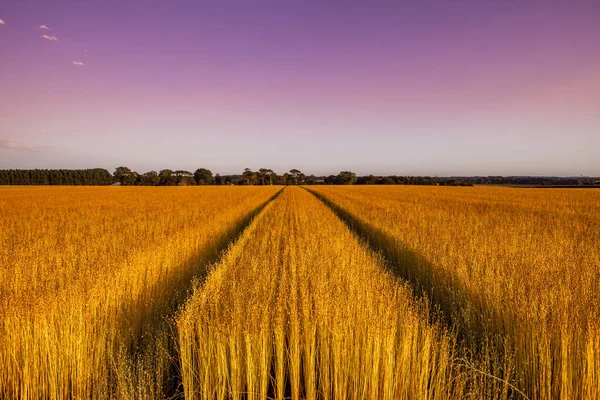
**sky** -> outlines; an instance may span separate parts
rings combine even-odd
[[[600,176],[600,1],[515,0],[399,1],[310,0],[244,1],[63,0],[45,1],[2,1],[0,5],[0,168],[115,168],[122,164],[140,172],[165,168],[191,170],[203,167],[222,174],[240,173],[245,168],[271,168],[280,174],[294,167],[308,174],[327,175],[350,169],[360,175],[519,175]]]

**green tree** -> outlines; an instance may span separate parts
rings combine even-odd
[[[257,177],[261,185],[265,185],[268,181],[269,177],[269,172],[270,170],[265,168],[261,168],[258,172]]]
[[[135,185],[137,178],[137,173],[133,172],[128,168],[123,166],[119,166],[121,167],[116,168],[114,174],[114,179],[122,185]],[[67,176],[67,181],[72,185],[71,178]]]
[[[194,173],[194,177],[197,185],[212,185],[214,182],[213,174],[210,170],[203,168],[199,168],[201,169],[197,169]]]
[[[160,184],[160,179],[159,174],[155,171],[150,171],[141,175],[140,180],[140,184],[146,186],[155,186]]]
[[[289,171],[290,175],[293,179],[294,184],[297,185],[300,179],[301,182],[303,176],[304,176],[300,170],[296,169],[292,169]]]
[[[164,169],[159,172],[159,181],[160,185],[165,186],[173,186],[177,184],[177,178],[174,174],[172,170],[168,169]]]
[[[114,173],[113,174],[114,177],[117,182],[119,182],[126,176],[130,174],[131,174],[131,170],[127,167],[121,166],[116,168]]]
[[[194,175],[191,172],[183,170],[176,170],[173,174],[175,175],[176,179],[176,185],[181,186],[195,185]]]
[[[218,185],[222,185],[224,182],[223,178],[221,176],[218,172],[215,177],[215,184]]]
[[[267,171],[269,183],[269,185],[273,185],[273,183],[277,181],[278,176],[277,175],[272,169],[268,169]]]
[[[350,171],[342,171],[338,174],[336,183],[340,184],[349,185],[355,183],[357,179],[356,174]]]
[[[252,185],[256,183],[256,173],[254,172],[249,168],[245,168],[243,173],[242,176],[242,181],[247,185]]]

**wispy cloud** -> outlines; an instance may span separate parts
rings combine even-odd
[[[52,29],[45,25],[40,25],[39,28],[42,29],[46,30],[50,30]]]
[[[43,35],[41,37],[48,40],[53,41],[58,41],[58,40],[55,36]]]
[[[4,25],[5,23],[1,18],[0,21],[0,25]]]
[[[42,151],[50,148],[47,146],[38,146],[7,139],[0,139],[0,150],[24,151]]]
[[[77,61],[73,61],[73,64],[79,66],[83,66],[84,64],[83,62]]]

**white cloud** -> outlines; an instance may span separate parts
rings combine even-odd
[[[4,139],[0,139],[0,150],[24,151],[39,151],[44,150],[50,147],[44,146],[37,146],[11,140]]]
[[[1,18],[0,21],[0,25],[4,25],[5,23]]]
[[[75,65],[82,66],[85,64],[83,62],[77,61],[73,61],[74,66]]]
[[[44,25],[40,25],[39,28],[42,29],[47,30],[51,30],[48,26]]]
[[[55,36],[43,35],[41,37],[48,40],[53,41],[58,41],[58,40]]]

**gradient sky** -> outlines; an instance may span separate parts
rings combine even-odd
[[[399,1],[306,0],[300,1],[152,1],[114,0],[92,1],[20,1],[3,1],[0,5],[0,168],[114,168],[122,164],[141,172],[166,168],[194,170],[202,166],[224,174],[265,167],[281,173],[296,167],[308,174],[329,174],[349,169],[361,174],[436,175],[600,175],[600,1]]]

